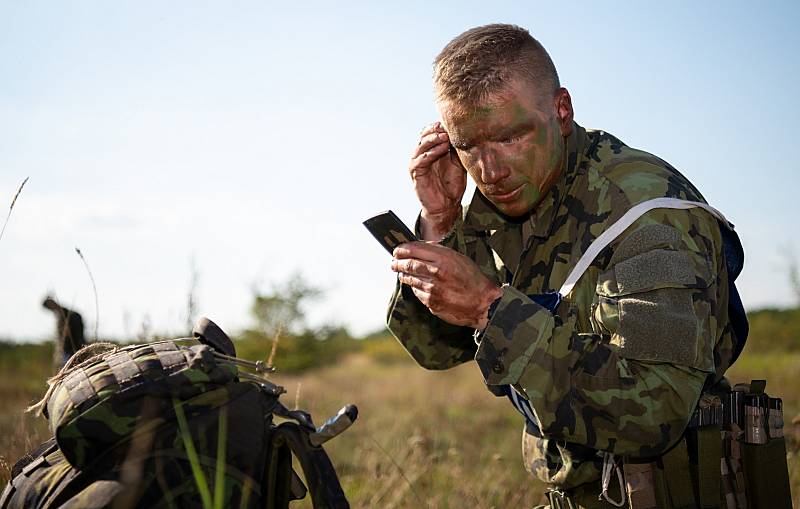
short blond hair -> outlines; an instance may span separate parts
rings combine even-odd
[[[559,78],[553,62],[544,47],[523,28],[508,24],[491,24],[470,29],[450,41],[434,60],[434,83],[438,101],[453,101],[459,104],[476,105],[490,95],[503,89],[515,78],[525,78],[546,96],[553,97],[560,86]]]

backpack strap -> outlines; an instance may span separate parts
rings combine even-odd
[[[293,481],[284,474],[291,471],[291,457],[288,461],[289,469],[285,468],[286,463],[284,452],[287,447],[299,460],[309,488],[314,508],[327,509],[349,509],[349,504],[345,496],[334,468],[325,450],[320,446],[313,446],[309,438],[309,433],[293,422],[285,422],[275,428],[270,446],[270,451],[267,458],[267,481],[266,492],[278,495],[282,493],[286,504],[291,500],[289,487]],[[284,501],[272,496],[267,508],[271,509],[285,507]],[[273,491],[273,486],[278,489]]]
[[[81,472],[69,464],[58,447],[54,438],[50,438],[33,451],[22,458],[13,467],[10,479],[0,498],[0,509],[11,509],[33,507],[45,508],[54,507],[61,507],[65,496],[73,496],[75,487],[74,481],[80,478]]]
[[[728,222],[721,212],[705,203],[666,197],[662,197],[649,200],[635,205],[594,240],[567,277],[559,292],[561,295],[565,296],[570,293],[580,278],[603,249],[609,245],[637,220],[646,213],[652,210],[660,208],[671,209],[682,209],[701,208],[710,213],[729,229],[733,228],[732,224]]]
[[[731,359],[731,364],[736,361],[743,349],[749,333],[749,326],[745,310],[735,282],[743,267],[744,261],[744,252],[739,238],[734,229],[733,224],[728,221],[721,212],[705,203],[674,198],[662,197],[642,202],[634,206],[595,239],[582,256],[567,277],[559,292],[563,297],[571,292],[578,281],[602,250],[608,246],[639,218],[649,211],[660,208],[682,210],[700,208],[708,212],[719,221],[722,244],[721,248],[728,275],[729,298],[728,307],[729,318],[735,337]]]
[[[38,467],[45,461],[45,457],[56,450],[57,446],[54,438],[50,438],[35,449],[18,460],[13,466],[10,473],[10,478],[4,490],[0,496],[0,508],[4,509],[8,507],[15,493],[24,488],[24,484],[30,472]]]

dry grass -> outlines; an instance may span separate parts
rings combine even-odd
[[[96,284],[93,274],[89,265],[81,250],[76,245],[75,251],[80,258],[90,279],[94,296],[95,308],[94,340],[94,342],[98,342],[99,315],[99,302]]]
[[[7,226],[10,219],[11,214],[18,199],[25,185],[29,179],[27,176],[22,182],[14,196],[10,204],[8,212],[2,226],[0,229],[0,239],[2,239]]]
[[[494,398],[485,389],[475,365],[470,364],[444,372],[429,372],[417,367],[395,343],[375,342],[364,352],[353,354],[329,366],[297,375],[276,374],[270,377],[289,391],[285,403],[291,405],[299,387],[299,407],[311,412],[318,425],[346,403],[357,403],[361,415],[352,428],[326,445],[353,507],[410,508],[480,508],[531,507],[540,502],[542,487],[526,475],[521,463],[520,452],[521,418],[503,399]],[[0,419],[0,483],[8,479],[8,465],[48,436],[44,419],[21,414],[22,408],[42,395],[50,360],[48,349],[44,345],[21,359],[6,350],[0,350],[0,395],[4,404]],[[794,493],[800,493],[800,460],[792,417],[800,413],[800,393],[795,382],[800,374],[800,354],[756,354],[747,351],[730,374],[734,381],[746,381],[757,376],[769,379],[768,389],[784,398],[790,439],[790,469]],[[292,507],[312,507],[308,498]]]
[[[24,409],[38,400],[46,390],[46,380],[51,375],[52,349],[50,344],[27,346],[23,348],[11,347],[7,345],[0,346],[0,399],[3,403],[0,413],[0,482],[5,483],[9,477],[10,467],[17,459],[48,438],[49,433],[45,419],[28,413],[24,413]]]
[[[520,455],[521,418],[506,401],[494,397],[485,390],[476,366],[468,365],[444,372],[429,372],[417,367],[409,360],[381,364],[365,354],[354,354],[340,364],[295,377],[277,377],[292,394],[295,384],[303,384],[300,407],[310,411],[319,422],[347,403],[356,403],[361,416],[350,430],[325,445],[336,466],[344,488],[353,506],[392,508],[532,507],[541,497],[542,489],[532,483],[522,466]]]

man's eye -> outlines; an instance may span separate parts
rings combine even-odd
[[[508,145],[513,144],[517,142],[521,139],[521,136],[512,136],[504,139],[500,141],[501,144]]]

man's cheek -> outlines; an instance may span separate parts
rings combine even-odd
[[[462,157],[462,163],[467,171],[468,175],[472,178],[473,182],[480,187],[481,186],[480,175],[480,170],[475,162],[471,160],[466,160]]]
[[[537,185],[527,185],[523,191],[520,201],[526,204],[531,206],[539,201],[541,193]]]
[[[537,145],[532,143],[519,152],[514,162],[514,168],[517,173],[526,177],[528,184],[525,188],[519,201],[529,204],[535,203],[539,199],[540,195],[541,179],[540,170],[537,163],[542,158],[541,154],[544,153]]]

